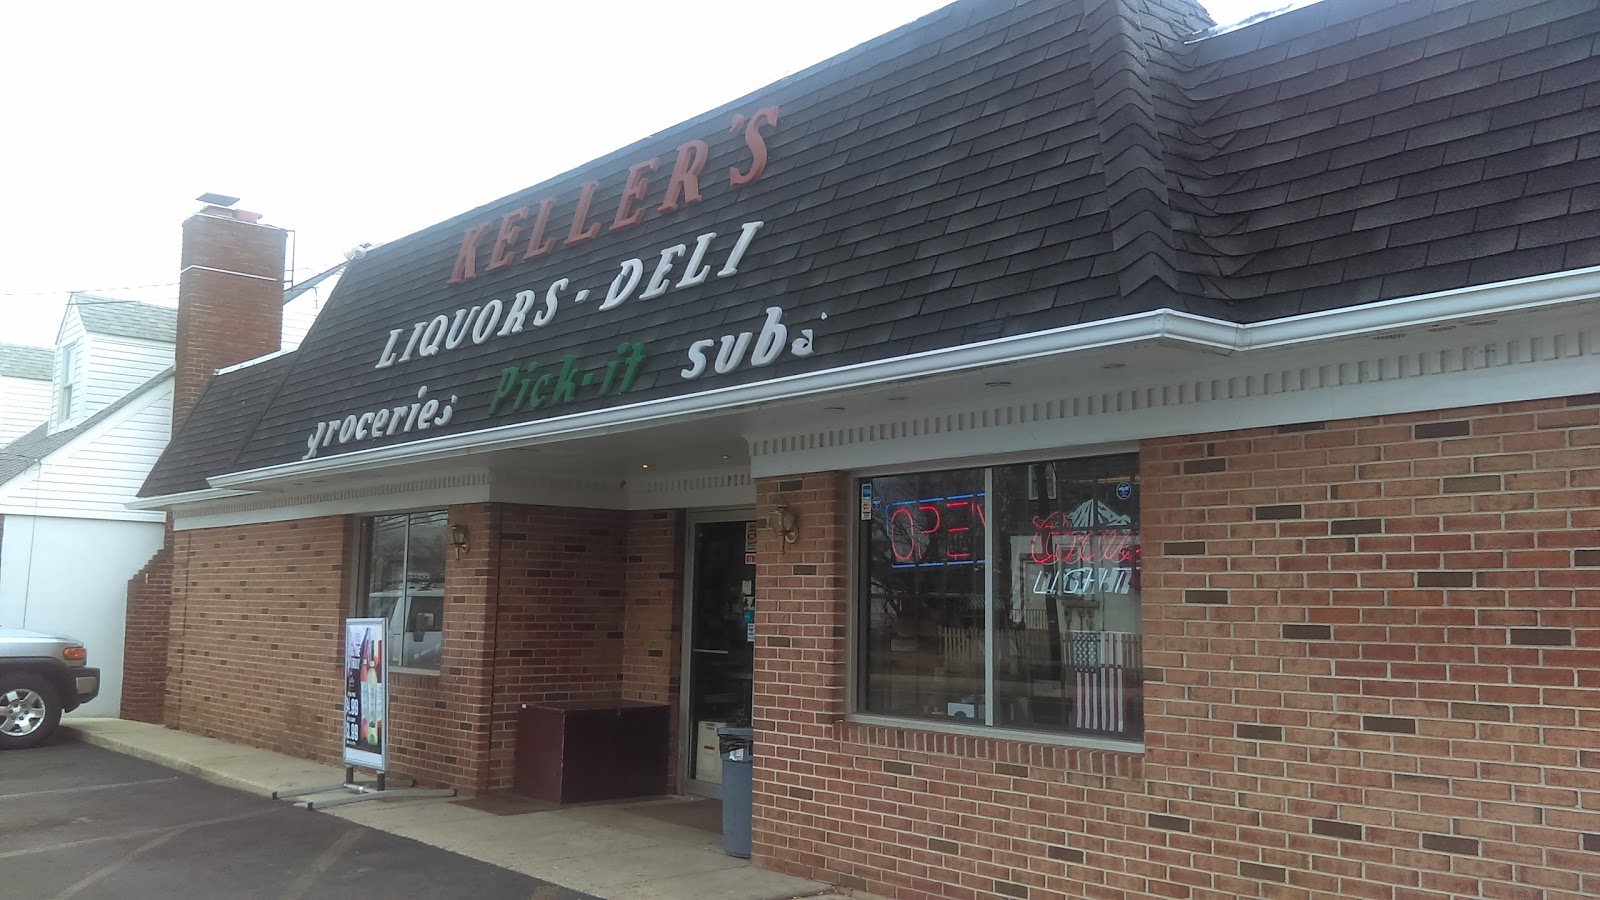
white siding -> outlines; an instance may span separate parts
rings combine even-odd
[[[289,352],[299,348],[299,344],[306,339],[306,331],[310,331],[310,323],[315,322],[318,312],[322,312],[322,307],[328,297],[322,289],[322,285],[317,285],[283,305],[283,349]]]
[[[127,522],[6,515],[0,543],[0,625],[69,635],[86,643],[89,665],[101,668],[102,685],[99,697],[73,715],[115,716],[119,713],[122,680],[126,592],[127,583],[162,545],[164,527],[158,523]]]
[[[80,422],[118,400],[172,365],[174,361],[174,345],[92,334],[85,341],[80,354],[84,370],[75,393],[81,395],[84,402],[80,405],[75,402],[74,422]]]
[[[171,379],[133,399],[128,405],[49,455],[47,459],[0,488],[0,514],[14,513],[143,521],[161,521],[161,513],[128,511],[123,504],[132,499],[169,440],[172,393]]]
[[[51,407],[51,381],[6,377],[0,377],[0,448],[27,433],[48,420]]]

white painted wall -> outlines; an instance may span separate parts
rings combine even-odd
[[[298,349],[340,277],[336,275],[327,280],[307,289],[284,305],[281,336],[281,348],[286,351]]]
[[[0,626],[66,634],[86,643],[90,665],[102,669],[102,688],[98,698],[74,714],[88,716],[117,716],[120,709],[127,583],[162,545],[164,527],[159,523],[129,522],[6,515],[0,542]]]
[[[84,402],[74,413],[74,422],[79,422],[113,403],[174,364],[174,345],[99,335],[88,335],[82,353],[84,370],[76,393],[81,394]]]
[[[83,434],[78,435],[39,464],[0,487],[0,514],[44,515],[67,517],[93,517],[124,521],[162,521],[162,514],[128,510],[124,505],[134,497],[169,439],[173,386],[170,380],[149,390]]]
[[[51,405],[51,381],[8,377],[0,377],[0,448],[31,431],[49,418]]]

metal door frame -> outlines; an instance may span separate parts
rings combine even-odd
[[[754,507],[688,510],[685,517],[683,609],[679,717],[678,791],[682,793],[722,799],[722,785],[694,780],[689,776],[691,756],[697,751],[692,709],[693,671],[694,600],[696,588],[696,528],[703,524],[727,522],[758,522]]]

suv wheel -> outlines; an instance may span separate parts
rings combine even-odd
[[[48,740],[58,726],[62,712],[56,688],[42,677],[28,673],[0,674],[0,750],[34,747]]]

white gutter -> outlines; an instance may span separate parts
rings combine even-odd
[[[668,424],[713,413],[747,410],[771,403],[838,391],[989,367],[995,365],[1096,348],[1164,338],[1214,349],[1205,339],[1208,320],[1163,310],[1007,338],[775,379],[530,422],[524,422],[309,461],[284,464],[209,478],[214,487],[258,486],[278,480],[351,473],[394,462],[421,462],[553,441]],[[1193,320],[1199,328],[1173,330],[1171,323],[1178,318]],[[1193,331],[1203,339],[1194,342],[1182,332]]]
[[[196,492],[140,501],[153,506],[220,498],[285,480],[352,473],[402,462],[422,462],[667,424],[714,413],[733,412],[824,393],[975,370],[993,366],[1092,349],[1155,340],[1226,355],[1314,343],[1579,302],[1600,297],[1600,266],[1297,316],[1253,324],[1240,324],[1169,310],[1161,310],[782,378],[536,421],[518,423],[308,461],[300,461],[212,477],[209,484],[228,493]]]
[[[1537,276],[1485,286],[1475,286],[1413,297],[1388,300],[1355,307],[1306,314],[1244,326],[1244,338],[1239,351],[1283,347],[1492,316],[1580,302],[1600,298],[1600,266]]]
[[[134,510],[157,510],[179,505],[226,499],[234,497],[250,495],[255,492],[240,490],[208,489],[139,499],[125,502],[122,506]]]

